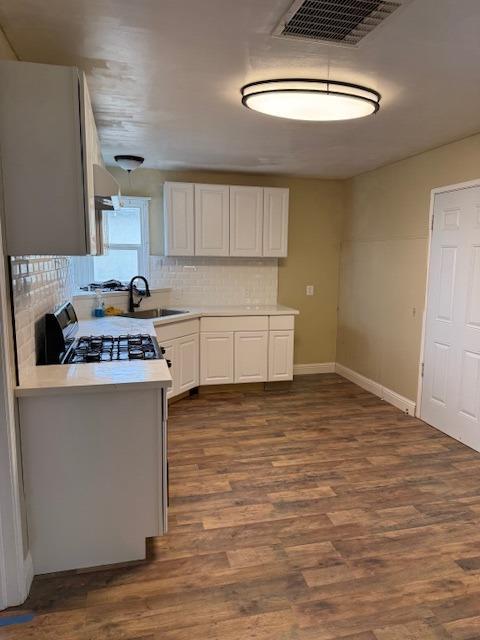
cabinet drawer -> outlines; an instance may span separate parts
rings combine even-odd
[[[170,340],[188,335],[199,331],[199,320],[197,317],[196,319],[186,320],[164,325],[155,326],[156,335],[160,345],[164,341]]]
[[[269,321],[269,330],[294,330],[294,315],[280,315],[278,316],[270,316]]]
[[[226,317],[205,317],[200,319],[200,332],[226,331],[264,331],[268,330],[268,316],[228,316]]]

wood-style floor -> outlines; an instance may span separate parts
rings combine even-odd
[[[151,542],[151,561],[128,568],[35,579],[30,599],[20,611],[34,610],[36,617],[30,624],[0,629],[0,639],[133,640],[415,640],[480,638],[480,455],[333,374],[298,377],[290,390],[244,393],[240,390],[185,399],[171,407],[170,422],[171,507],[169,535]]]

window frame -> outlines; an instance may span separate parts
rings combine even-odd
[[[144,275],[148,280],[150,276],[150,251],[149,228],[149,208],[151,197],[129,196],[122,196],[120,202],[120,208],[135,208],[140,210],[140,220],[141,244],[130,244],[108,243],[108,211],[104,217],[104,243],[106,252],[111,248],[115,249],[136,250],[138,255],[139,275]],[[94,272],[95,256],[74,257],[74,284],[76,290],[95,281]]]

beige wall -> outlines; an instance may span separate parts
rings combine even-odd
[[[0,26],[0,60],[16,60],[17,58],[6,38]]]
[[[295,363],[331,362],[335,360],[336,341],[338,274],[339,254],[344,202],[344,184],[340,181],[293,178],[274,176],[203,172],[163,172],[156,170],[140,169],[129,176],[119,168],[110,169],[120,183],[123,195],[151,196],[151,243],[152,253],[161,254],[163,234],[163,184],[165,180],[180,181],[290,187],[289,258],[279,260],[279,303],[298,308],[301,312],[296,324]],[[315,285],[315,296],[309,298],[304,294],[307,283]]]
[[[337,361],[414,401],[416,396],[423,310],[426,278],[429,206],[431,189],[480,177],[480,134],[352,178],[347,184],[347,201],[341,257]]]

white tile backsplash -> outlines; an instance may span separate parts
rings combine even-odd
[[[153,288],[171,288],[170,304],[174,306],[247,305],[269,305],[277,303],[278,278],[278,262],[276,258],[262,259],[207,257],[171,258],[152,256],[150,260],[150,283]]]
[[[222,305],[271,305],[277,303],[278,276],[278,262],[276,258],[260,259],[207,257],[171,258],[152,256],[150,260],[150,285],[152,289],[171,289],[168,295],[168,305],[174,307]],[[15,317],[18,361],[20,378],[23,372],[36,363],[37,341],[36,328],[43,316],[67,300],[71,300],[74,292],[73,271],[70,258],[62,256],[27,256],[11,258],[13,294]],[[92,301],[86,301],[80,317],[88,317]],[[167,304],[167,300],[162,298],[162,305]]]
[[[24,371],[36,363],[36,327],[46,313],[50,312],[65,301],[71,299],[73,291],[73,281],[71,265],[71,258],[63,256],[24,256],[11,258],[12,286],[16,334],[17,352],[20,380]]]

